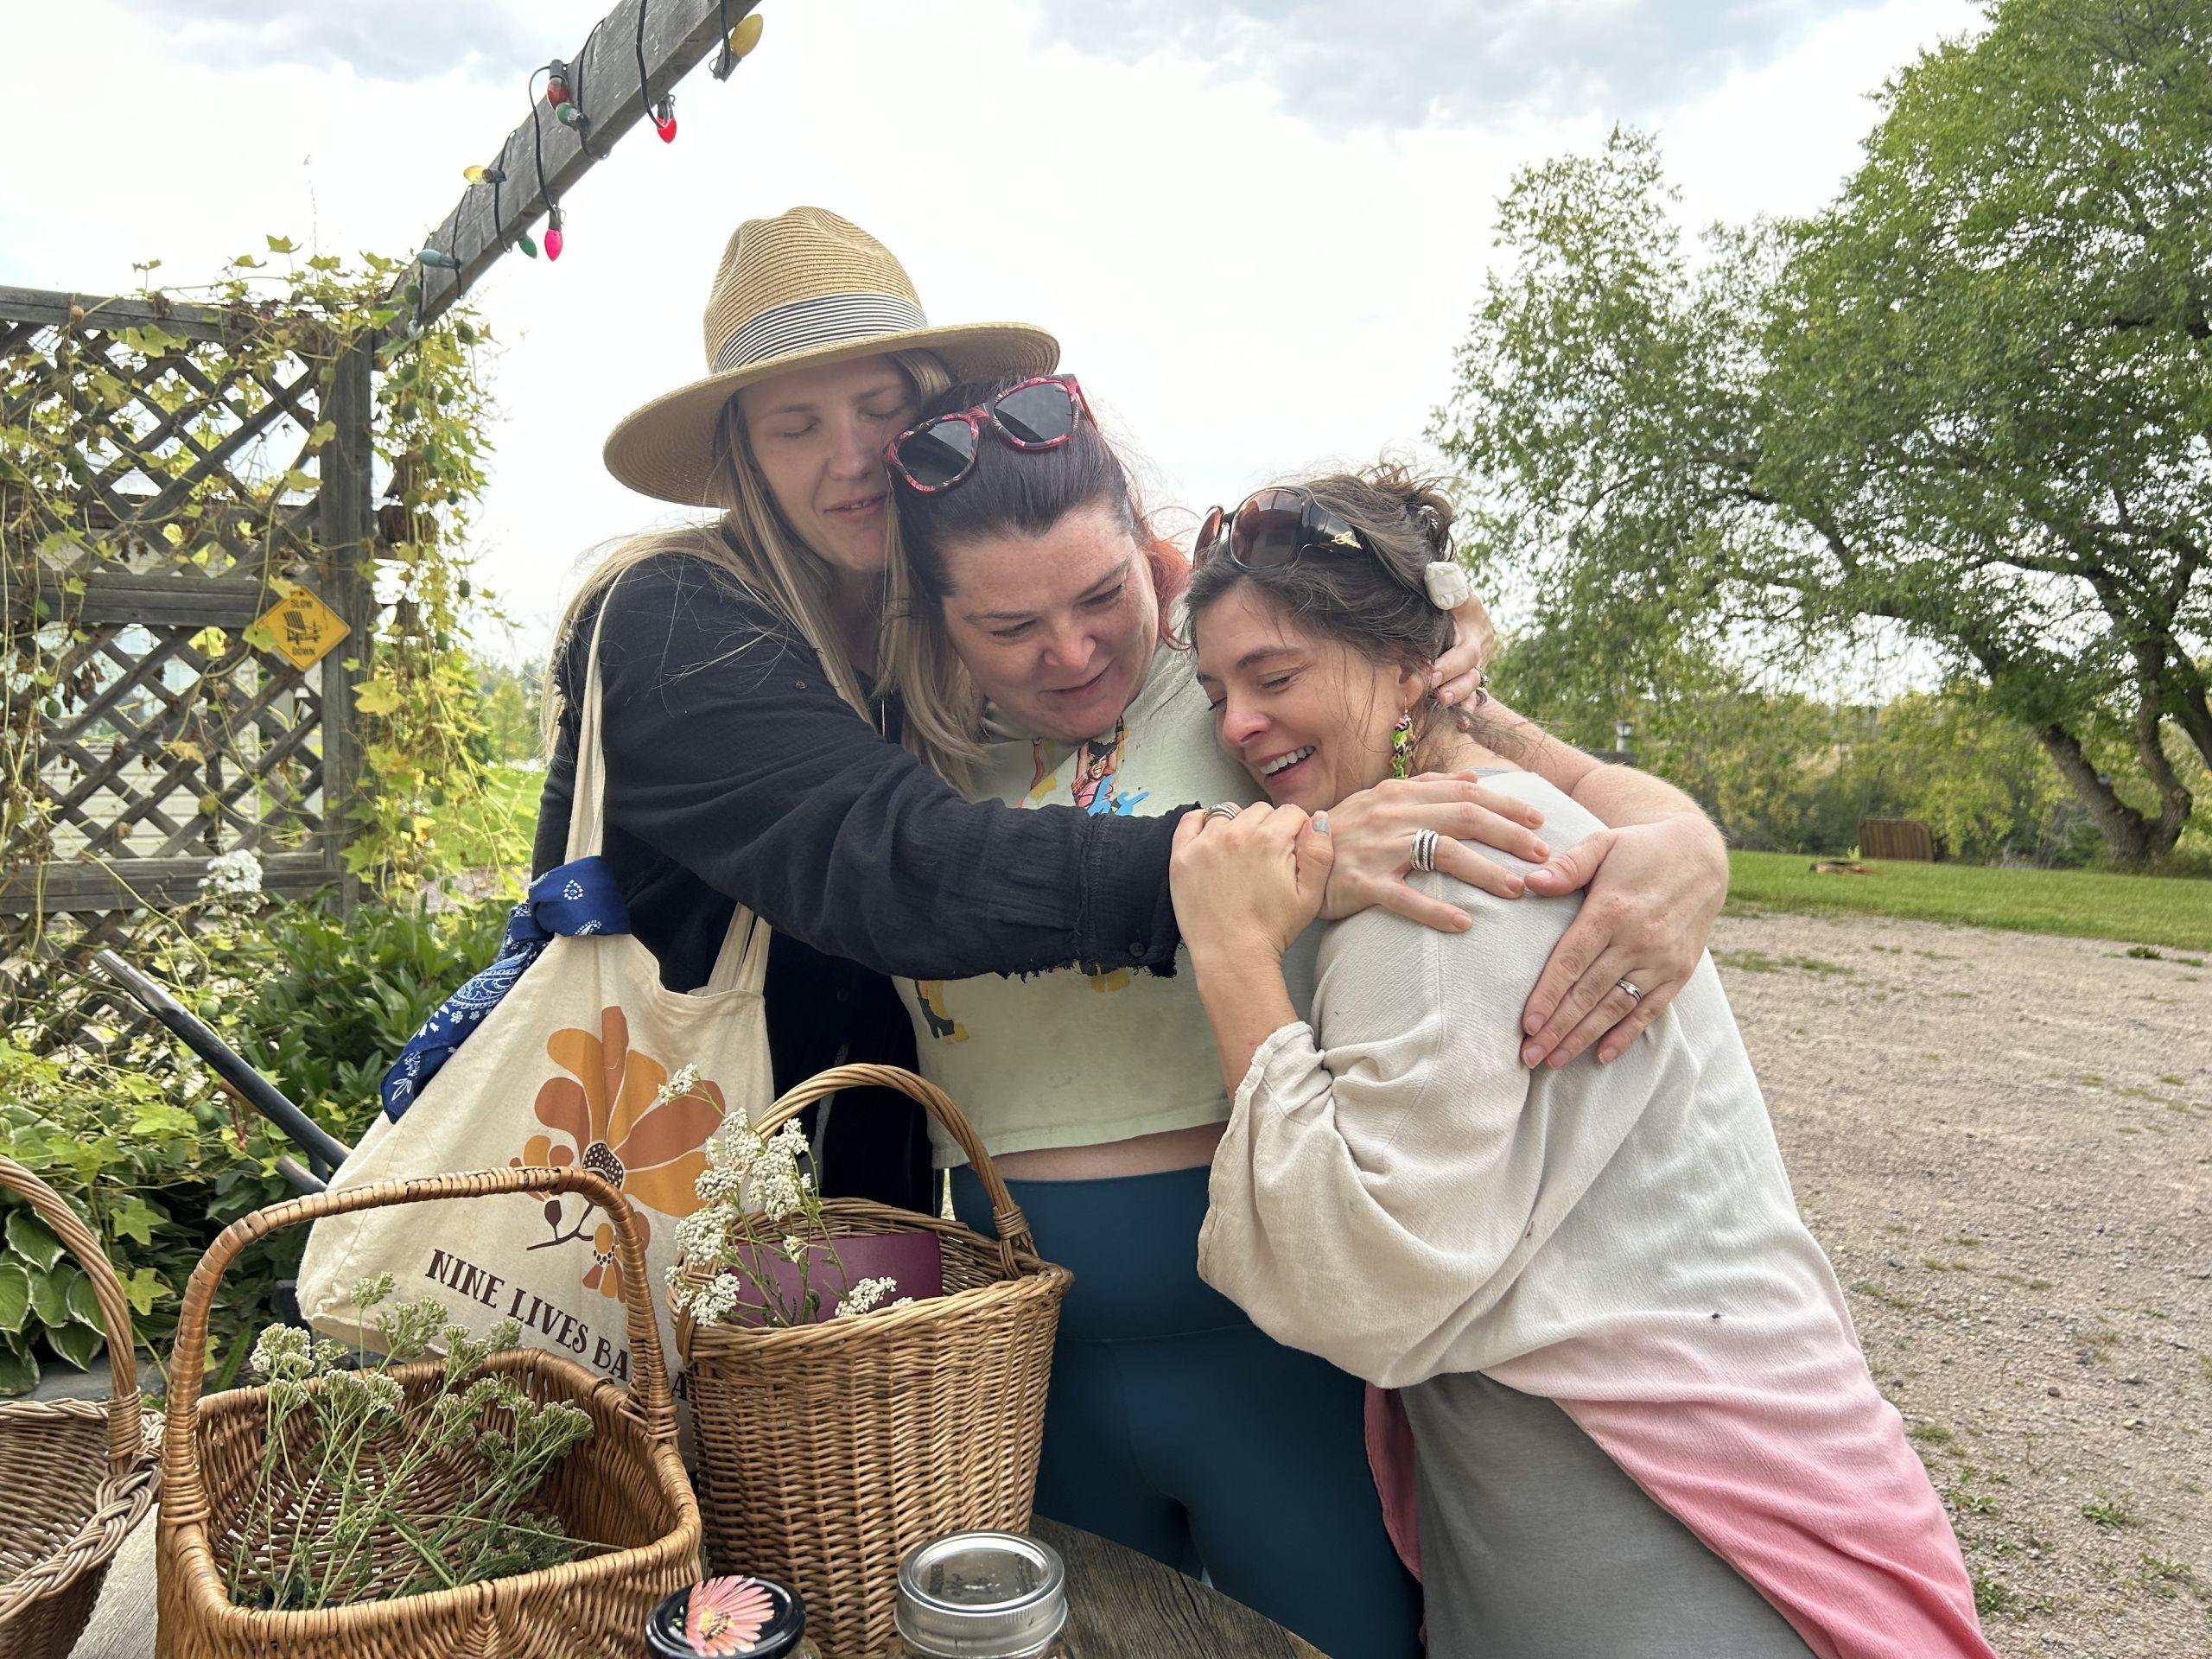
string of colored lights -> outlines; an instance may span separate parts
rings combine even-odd
[[[593,41],[607,19],[601,17],[588,34],[574,65],[556,58],[531,74],[526,89],[532,125],[531,147],[539,197],[545,202],[547,220],[543,245],[547,260],[558,260],[565,244],[564,215],[551,191],[543,158],[541,102],[588,147],[591,119],[583,105],[583,67]],[[711,73],[721,80],[758,46],[764,29],[758,12],[747,14],[733,29],[728,22],[728,0],[717,0],[720,45]],[[634,42],[641,102],[663,143],[672,143],[677,131],[671,91],[652,101],[644,47],[650,0],[639,0]],[[508,175],[498,167],[473,163],[463,169],[464,179],[472,186],[489,185],[493,190],[492,220],[495,238],[501,228],[501,189]],[[450,250],[427,244],[416,256],[422,268],[459,270],[457,250],[461,216],[454,215]],[[515,244],[530,258],[538,257],[538,246],[526,226],[518,232]],[[426,301],[418,278],[416,332]],[[537,84],[542,75],[545,79],[542,96]]]
[[[641,105],[647,109],[657,132],[664,143],[672,143],[677,136],[677,121],[674,114],[672,90],[656,103],[650,98],[649,79],[644,48],[650,0],[639,0],[634,43]]]

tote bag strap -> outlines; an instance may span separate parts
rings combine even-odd
[[[564,861],[571,862],[601,853],[604,830],[605,767],[601,721],[602,690],[600,655],[606,612],[613,599],[613,584],[610,584],[595,619],[588,657],[586,683],[582,702],[575,761],[570,816]]]
[[[605,817],[605,768],[601,709],[603,692],[601,657],[604,623],[615,584],[610,583],[594,624],[580,716],[566,859],[570,862],[603,851]],[[745,989],[758,993],[764,988],[771,929],[741,903],[735,909],[705,988],[709,991]]]

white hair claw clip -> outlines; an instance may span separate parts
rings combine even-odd
[[[1428,563],[1424,570],[1424,583],[1427,597],[1437,609],[1453,612],[1473,596],[1472,584],[1465,569],[1454,562],[1438,561]]]

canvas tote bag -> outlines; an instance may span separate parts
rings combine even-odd
[[[504,984],[494,965],[432,1017],[385,1083],[385,1108],[334,1177],[333,1187],[426,1175],[548,1165],[589,1167],[618,1187],[645,1243],[650,1291],[672,1368],[677,1348],[666,1305],[664,1274],[676,1258],[677,1224],[698,1206],[693,1185],[706,1164],[705,1143],[729,1112],[756,1119],[773,1099],[763,994],[770,930],[742,906],[736,910],[706,987],[688,994],[664,988],[653,955],[631,934],[601,854],[605,812],[599,627],[594,627],[582,714],[566,864],[540,878],[518,918],[538,939],[549,914],[554,936]],[[299,1303],[310,1325],[347,1341],[363,1338],[350,1296],[359,1281],[390,1271],[398,1300],[435,1294],[476,1335],[505,1316],[521,1321],[524,1339],[627,1382],[629,1368],[621,1276],[611,1221],[578,1195],[513,1193],[457,1205],[408,1205],[325,1217],[313,1225],[299,1276]],[[407,1072],[442,1025],[467,1030],[418,1090]],[[671,1078],[693,1066],[698,1081],[679,1094]],[[609,897],[580,920],[589,892]]]

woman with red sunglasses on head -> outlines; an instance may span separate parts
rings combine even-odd
[[[1107,963],[1028,976],[905,984],[925,1072],[961,1102],[1047,1255],[1076,1274],[1061,1314],[1036,1501],[1039,1512],[1190,1567],[1338,1659],[1402,1659],[1418,1651],[1419,1595],[1394,1551],[1366,1459],[1363,1389],[1358,1379],[1273,1340],[1196,1275],[1209,1164],[1231,1111],[1205,1013],[1188,976],[1134,978]],[[893,626],[902,665],[932,677],[907,700],[954,715],[923,733],[934,761],[976,798],[1030,810],[1075,804],[1093,814],[1146,819],[1185,801],[1253,799],[1257,791],[1216,744],[1206,702],[1168,637],[1170,613],[1191,573],[1187,561],[1150,531],[1125,471],[1068,376],[952,388],[893,443],[889,457],[913,603]],[[1564,780],[1718,842],[1694,806],[1663,785],[1562,751],[1552,758]],[[955,1145],[937,1136],[957,1211],[973,1225],[988,1225],[989,1202]],[[1399,828],[1392,855],[1410,864],[1414,836],[1434,829]],[[1312,953],[1292,947],[1286,970],[1311,979]],[[1295,775],[1307,758],[1286,752],[1274,770]]]
[[[1014,324],[930,325],[898,260],[858,226],[816,207],[743,224],[730,240],[704,312],[707,376],[632,412],[607,439],[606,463],[619,480],[649,496],[714,509],[712,519],[632,537],[601,561],[567,610],[548,682],[550,755],[533,861],[540,875],[564,861],[587,652],[600,632],[607,825],[604,855],[636,935],[676,991],[704,985],[739,901],[772,925],[766,1003],[775,1084],[784,1090],[842,1060],[912,1064],[912,1033],[884,973],[944,976],[1029,971],[1080,959],[1130,969],[1171,971],[1178,941],[1166,883],[1172,820],[1014,811],[969,802],[897,743],[901,709],[877,689],[892,677],[881,643],[883,617],[903,603],[883,448],[955,374],[1039,375],[1054,366],[1058,344],[1042,330]],[[901,1096],[877,1091],[817,1126],[821,1174],[828,1190],[928,1209],[934,1196],[918,1111]],[[1516,807],[1490,816],[1486,792],[1462,784],[1447,798],[1380,802],[1377,818],[1523,844],[1528,831]],[[1346,872],[1346,902],[1425,906],[1379,836],[1376,856]],[[1448,676],[1477,675],[1484,639],[1446,654]]]
[[[1268,798],[1228,821],[1195,814],[1179,827],[1175,895],[1235,1111],[1214,1159],[1198,1270],[1273,1335],[1395,1390],[1408,1420],[1432,1659],[1993,1659],[1944,1507],[1867,1370],[1835,1274],[1798,1215],[1758,1084],[1711,961],[1618,1065],[1529,1071],[1503,1027],[1574,914],[1573,898],[1505,904],[1434,874],[1418,879],[1475,923],[1454,936],[1365,913],[1325,929],[1310,1005],[1291,957],[1319,906],[1334,804],[1389,775],[1395,761],[1470,767],[1540,806],[1561,843],[1601,832],[1596,821],[1535,771],[1551,741],[1526,723],[1485,709],[1465,733],[1438,716],[1420,681],[1459,568],[1449,559],[1450,504],[1430,486],[1389,468],[1261,493],[1204,539],[1186,601],[1196,673],[1224,747]]]

